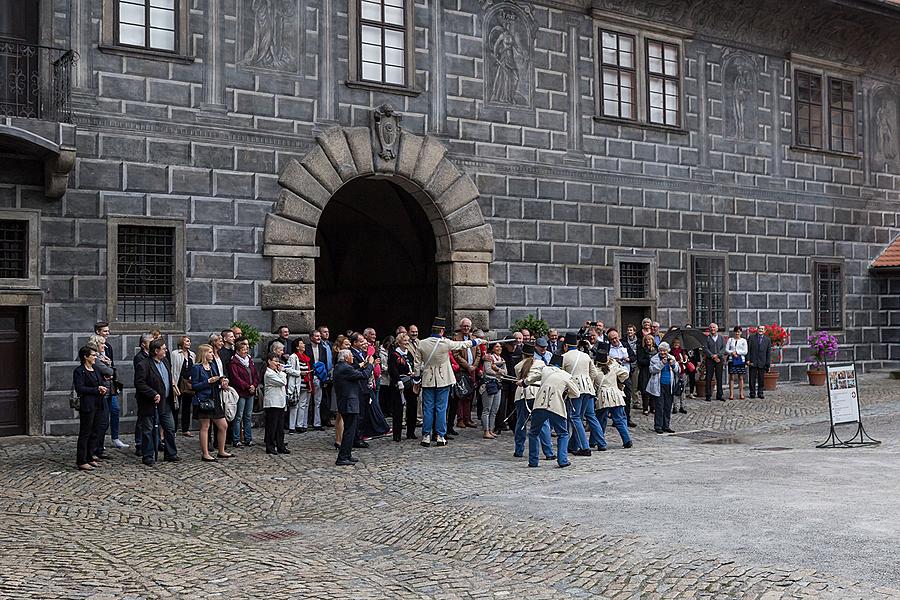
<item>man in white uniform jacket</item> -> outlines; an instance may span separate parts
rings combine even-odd
[[[575,456],[591,456],[591,447],[596,446],[601,450],[605,450],[607,444],[595,410],[595,389],[594,380],[597,375],[597,370],[589,353],[577,347],[578,342],[576,334],[566,333],[566,351],[563,355],[563,361],[562,368],[571,375],[580,393],[571,399],[572,413],[570,417],[573,432],[568,449]],[[588,422],[591,434],[589,439],[584,427],[585,418]],[[584,342],[582,347],[586,350],[587,342]]]
[[[443,446],[447,444],[445,437],[447,429],[447,411],[450,388],[456,381],[450,362],[449,352],[479,346],[484,341],[474,338],[470,340],[454,341],[443,337],[445,326],[444,318],[437,317],[433,325],[431,336],[420,341],[417,348],[418,356],[417,365],[421,379],[423,406],[422,446],[431,447],[432,433],[436,433],[436,446]]]
[[[570,374],[560,368],[552,366],[545,366],[541,372],[541,385],[536,395],[531,420],[531,426],[528,434],[529,448],[529,467],[537,467],[539,458],[538,449],[538,437],[545,422],[549,421],[557,435],[557,462],[561,468],[570,466],[567,456],[569,436],[567,420],[566,395],[570,398],[577,397],[581,392]]]
[[[534,346],[526,342],[523,346],[523,360],[514,366],[514,372],[518,381],[514,397],[516,412],[516,420],[514,436],[514,457],[519,458],[524,456],[525,443],[527,435],[527,421],[533,407],[533,403],[541,376],[541,370],[547,365],[535,352]],[[545,423],[540,435],[540,439],[545,457],[549,460],[555,458],[552,449],[551,436],[549,423]]]

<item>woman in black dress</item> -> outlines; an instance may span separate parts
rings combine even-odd
[[[653,410],[652,399],[651,395],[646,392],[646,388],[650,378],[650,372],[649,370],[651,358],[656,355],[658,351],[656,347],[655,341],[652,335],[644,335],[642,343],[638,348],[636,356],[637,364],[639,368],[638,379],[638,388],[641,394],[643,414],[648,415]]]
[[[73,388],[80,399],[79,415],[80,419],[77,446],[76,464],[78,469],[88,471],[100,466],[93,455],[93,451],[97,446],[97,433],[99,429],[99,423],[103,413],[101,403],[109,390],[102,383],[99,371],[93,367],[98,353],[88,346],[84,346],[79,351],[78,357],[81,364],[73,371]]]
[[[417,416],[417,394],[412,376],[415,372],[415,362],[414,353],[409,349],[410,339],[407,333],[400,333],[395,340],[396,346],[391,350],[387,361],[390,378],[390,387],[391,409],[393,425],[393,440],[397,442],[401,441],[402,424],[404,411],[403,406],[405,399],[406,409],[406,439],[417,439],[415,432]]]
[[[214,359],[214,352],[211,346],[206,344],[200,344],[197,354],[199,362],[193,366],[191,381],[194,394],[192,401],[197,413],[200,423],[200,444],[203,460],[208,462],[217,460],[209,452],[209,437],[208,433],[211,420],[217,428],[218,458],[230,458],[232,454],[225,452],[225,445],[227,425],[224,408],[220,395],[222,380]],[[201,404],[205,407],[208,402],[211,406],[211,410],[203,410]]]

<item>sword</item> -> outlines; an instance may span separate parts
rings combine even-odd
[[[504,338],[506,339],[490,340],[484,340],[485,344],[504,343],[513,342],[517,342],[516,338]]]

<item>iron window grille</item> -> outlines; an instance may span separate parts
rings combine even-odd
[[[178,0],[115,0],[115,38],[118,45],[170,52],[176,52]]]
[[[817,329],[836,330],[843,328],[843,281],[842,268],[841,264],[818,263],[816,267],[816,311]]]
[[[601,92],[602,98],[601,109],[604,116],[635,120],[637,115],[635,110],[636,78],[635,36],[601,29],[601,72],[602,82]]]
[[[693,322],[699,325],[714,322],[721,328],[725,327],[726,269],[725,259],[721,258],[705,256],[695,256],[692,260],[692,294]]]
[[[647,263],[639,263],[623,262],[619,264],[620,274],[620,290],[621,298],[626,299],[644,299],[649,298],[650,294],[649,275],[651,266]]]
[[[17,220],[0,220],[0,278],[7,279],[23,279],[28,277],[28,222]]]
[[[679,99],[680,95],[679,50],[677,45],[656,40],[648,39],[646,43],[648,89],[647,87],[648,111],[648,119],[650,123],[671,126],[678,126],[680,122],[680,112]]]
[[[359,75],[361,80],[398,86],[406,85],[406,18],[404,0],[360,0],[360,15],[359,24],[360,32],[359,57],[360,71]]]
[[[45,119],[71,123],[71,69],[78,57],[73,50],[22,43],[16,41],[0,40],[0,116]]]
[[[814,148],[823,148],[822,97],[822,79],[820,75],[803,71],[797,71],[795,75],[796,83],[796,124],[797,136],[796,140],[798,145]]]
[[[176,321],[175,253],[175,229],[171,227],[158,227],[118,225],[117,281],[117,314],[120,321],[143,323],[166,323]]]
[[[830,149],[834,151],[851,153],[855,151],[855,117],[854,86],[852,82],[836,78],[829,78],[829,103]]]

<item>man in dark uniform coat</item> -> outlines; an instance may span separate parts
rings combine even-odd
[[[369,378],[374,372],[374,356],[367,357],[364,368],[354,364],[354,354],[348,350],[341,350],[336,360],[333,377],[338,411],[342,416],[344,427],[337,459],[335,464],[339,466],[349,466],[358,461],[351,454],[357,431],[357,419],[360,412],[361,402],[369,400],[368,383]]]

